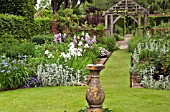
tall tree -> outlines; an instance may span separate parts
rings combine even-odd
[[[92,0],[51,0],[51,4],[53,12],[54,13],[59,10],[62,5],[63,10],[67,8],[71,8],[76,9],[74,8],[79,8],[79,6],[86,2],[91,3],[94,1]]]
[[[108,9],[113,5],[120,1],[121,0],[93,0],[93,4],[92,5],[97,8],[100,8],[102,10],[107,10]]]

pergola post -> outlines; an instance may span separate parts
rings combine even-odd
[[[111,15],[111,28],[110,26],[111,30],[111,36],[113,33],[113,15]]]
[[[141,25],[141,14],[138,14],[138,25]]]
[[[147,26],[147,22],[148,18],[147,14],[144,14],[144,26]]]
[[[105,15],[105,29],[109,28],[108,27],[108,15]]]

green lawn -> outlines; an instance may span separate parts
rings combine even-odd
[[[166,90],[158,90],[129,88],[129,76],[130,58],[130,54],[125,50],[120,50],[114,52],[107,62],[105,66],[106,67],[101,73],[101,85],[104,89],[106,98],[103,105],[108,108],[112,109],[115,112],[170,112],[170,91]],[[0,92],[0,112],[65,112],[63,111],[70,112],[76,112],[82,108],[87,105],[85,98],[85,94],[88,87],[72,87],[66,86],[68,87],[47,87],[41,88],[21,89],[17,90]]]

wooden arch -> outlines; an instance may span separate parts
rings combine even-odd
[[[105,27],[106,29],[110,29],[110,33],[113,34],[115,31],[115,25],[118,20],[122,17],[127,16],[134,20],[138,25],[141,25],[141,17],[144,16],[144,26],[147,26],[147,20],[149,12],[144,8],[132,0],[122,0],[120,1],[109,9],[103,14],[105,17]],[[109,22],[107,21],[110,21],[110,24],[108,24]]]

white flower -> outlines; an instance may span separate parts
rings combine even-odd
[[[76,53],[77,49],[75,48],[71,48],[73,49],[69,49],[70,56],[71,54],[73,57]]]
[[[81,52],[79,50],[77,53],[77,56],[82,56]]]
[[[89,45],[87,44],[85,44],[84,48],[89,48]]]
[[[71,57],[70,53],[67,53],[67,58],[70,59]]]
[[[62,34],[60,32],[59,34],[60,38]]]
[[[63,51],[60,56],[61,57],[65,57],[65,53]]]
[[[77,36],[77,39],[80,39],[80,36]]]
[[[50,53],[48,56],[48,58],[54,58],[54,56]]]
[[[81,40],[78,44],[78,46],[83,46],[83,42]]]
[[[49,52],[47,49],[44,54],[48,54]]]
[[[68,46],[68,47],[73,48],[75,47],[74,43],[72,41]]]
[[[84,51],[80,48],[76,49],[81,52]]]
[[[82,36],[81,40],[84,41],[84,38]]]

